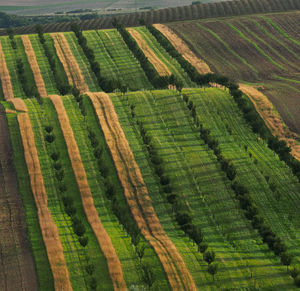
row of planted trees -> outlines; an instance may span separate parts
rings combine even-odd
[[[170,177],[165,171],[163,159],[160,157],[152,139],[145,129],[143,122],[139,120],[135,112],[135,104],[130,104],[129,108],[131,117],[134,121],[135,125],[138,128],[139,132],[149,156],[149,161],[160,183],[161,192],[167,201],[167,202],[171,204],[173,213],[176,221],[181,229],[193,242],[197,244],[198,250],[203,254],[203,258],[208,264],[208,272],[214,277],[218,269],[218,264],[214,262],[215,260],[215,252],[208,248],[208,244],[204,240],[204,235],[199,225],[196,225],[192,217],[191,212],[188,207],[184,198],[174,191]]]
[[[77,213],[78,212],[74,202],[74,198],[68,192],[68,187],[64,181],[65,176],[65,172],[63,168],[63,164],[61,162],[61,154],[53,144],[55,140],[55,136],[53,132],[53,128],[50,124],[45,127],[45,141],[50,145],[51,151],[50,157],[53,162],[53,167],[57,183],[57,187],[58,199],[62,202],[65,213],[70,217],[72,224],[72,228],[77,237],[78,241],[83,248],[86,248],[88,244],[88,238],[89,237],[85,236],[86,231],[85,227]],[[94,274],[95,266],[86,251],[84,251],[85,263],[86,261],[85,269],[88,279],[89,287],[93,290],[97,290],[97,282],[96,278]]]
[[[108,162],[108,149],[100,145],[96,132],[91,127],[87,126],[88,137],[93,150],[93,155],[97,162],[98,169],[103,179],[104,183],[105,194],[111,203],[111,209],[130,238],[136,254],[139,260],[140,268],[143,282],[150,287],[154,284],[156,278],[150,264],[143,261],[144,254],[150,246],[146,244],[144,239],[140,234],[140,232],[123,195],[119,193],[112,178],[112,174]],[[84,118],[87,114],[86,108],[82,97],[77,89],[73,89],[73,95],[74,95],[80,110]]]

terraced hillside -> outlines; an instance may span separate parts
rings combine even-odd
[[[169,27],[187,42],[191,49],[202,59],[208,63],[212,71],[226,75],[240,82],[248,82],[257,87],[271,100],[286,123],[294,132],[300,133],[300,105],[299,101],[300,83],[299,75],[300,55],[300,41],[298,32],[300,29],[300,13],[297,12],[282,14],[274,14],[254,16],[217,20],[197,21],[169,24]]]
[[[36,34],[25,36],[12,34],[0,38],[1,127],[5,141],[0,147],[0,202],[0,236],[7,234],[7,243],[0,242],[1,290],[223,290],[296,290],[300,282],[300,166],[284,142],[274,138],[263,122],[249,98],[240,91],[238,85],[224,76],[211,73],[209,66],[194,54],[179,40],[176,44],[181,44],[177,51],[167,39],[153,26],[129,28],[116,24],[117,29],[84,31],[74,24],[71,32],[46,34],[41,30]],[[274,62],[288,70],[297,69],[292,60],[286,64],[274,58]],[[258,75],[269,76],[272,69],[264,71],[250,63]],[[241,27],[226,20],[227,27]],[[247,73],[241,65],[241,75]]]

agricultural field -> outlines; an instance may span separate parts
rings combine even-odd
[[[296,118],[297,99],[292,107],[277,89],[299,92],[298,81],[299,38],[294,24],[298,12],[284,14],[271,14],[160,25],[125,28],[119,22],[114,29],[82,31],[79,25],[73,24],[72,31],[47,33],[39,26],[36,34],[18,35],[11,31],[0,39],[0,260],[0,289],[5,291],[24,290],[229,290],[297,290],[300,285],[300,174],[299,154],[295,139],[292,151],[284,141],[272,135],[272,129],[250,94],[258,87],[269,97],[281,100],[294,116],[295,132],[299,123]],[[289,126],[294,129],[281,111],[277,108]]]
[[[270,99],[285,122],[291,130],[299,134],[300,132],[300,105],[298,96],[300,91],[299,67],[300,61],[300,41],[298,32],[300,29],[300,12],[292,12],[290,13],[262,15],[218,20],[197,21],[169,24],[170,28],[186,41],[194,52],[210,66],[212,71],[226,75],[234,79],[239,82],[246,82],[256,87]]]

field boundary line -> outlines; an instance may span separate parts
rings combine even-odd
[[[10,75],[7,67],[4,54],[2,48],[1,41],[0,43],[0,76],[2,87],[3,92],[4,96],[7,101],[14,98],[13,88],[12,87]]]
[[[97,211],[95,207],[91,191],[88,182],[86,174],[81,158],[80,154],[69,119],[62,100],[60,96],[56,95],[49,95],[50,98],[55,108],[60,125],[64,136],[70,159],[80,194],[81,194],[82,203],[87,219],[90,224],[97,239],[100,247],[106,259],[110,276],[115,290],[125,290],[127,289],[125,281],[123,277],[123,273],[120,261],[117,255],[111,240],[101,222]]]
[[[48,208],[48,199],[44,184],[44,180],[42,174],[37,149],[35,144],[35,140],[29,115],[28,113],[20,113],[17,117],[24,150],[24,154],[28,170],[33,195],[36,204],[39,222],[48,257],[53,275],[54,279],[55,290],[66,290],[70,291],[73,290],[70,282],[69,274],[64,257],[63,248],[60,239],[58,229],[54,222],[51,214]],[[27,107],[23,100],[19,99],[20,101],[24,103],[24,107]],[[16,100],[15,98],[12,103]]]
[[[22,35],[21,37],[25,50],[26,55],[33,74],[37,89],[39,93],[42,98],[46,98],[47,94],[44,81],[38,64],[37,61],[35,53],[28,35]]]
[[[173,243],[164,231],[155,212],[140,170],[136,162],[124,132],[121,126],[110,97],[106,93],[100,92],[98,93],[88,93],[91,100],[110,151],[121,183],[123,187],[125,197],[131,210],[133,216],[142,234],[154,249],[166,273],[170,285],[173,290],[198,290],[181,256]]]
[[[81,70],[71,50],[67,40],[64,34],[62,33],[51,33],[50,35],[53,40],[57,55],[59,58],[63,66],[70,84],[75,86],[79,89],[80,93],[84,93],[89,91],[89,89],[82,74]]]

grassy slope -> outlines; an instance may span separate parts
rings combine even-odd
[[[81,199],[68,155],[66,147],[56,114],[55,110],[50,100],[45,99],[42,111],[36,102],[26,101],[33,124],[34,133],[36,137],[36,142],[43,174],[45,178],[45,186],[47,191],[49,207],[55,222],[58,228],[64,251],[65,258],[70,275],[72,286],[74,290],[80,290],[87,289],[88,277],[84,269],[86,264],[85,253],[89,255],[96,267],[95,272],[97,276],[97,280],[101,280],[101,285],[108,289],[112,286],[111,281],[109,276],[105,259],[99,247],[96,239],[85,217],[81,202]],[[49,156],[52,151],[59,151],[61,155],[60,161],[65,171],[65,177],[64,181],[68,189],[66,193],[73,197],[77,215],[85,226],[87,235],[89,239],[88,247],[85,249],[80,245],[76,236],[73,231],[70,217],[65,213],[61,198],[57,190],[57,183],[54,177],[54,170],[52,164],[53,163]],[[54,133],[56,137],[54,148],[49,146],[44,140],[45,131],[43,127],[49,123],[54,127]]]
[[[71,124],[74,130],[75,138],[79,147],[82,159],[86,172],[97,210],[102,223],[109,235],[111,239],[121,263],[125,279],[128,287],[136,285],[143,285],[141,278],[141,270],[135,252],[125,231],[123,231],[111,209],[110,202],[105,195],[104,186],[104,181],[99,172],[96,160],[93,155],[93,149],[89,141],[85,124],[83,119],[79,110],[74,98],[69,97],[64,99],[64,104],[68,113]],[[117,190],[117,195],[123,195],[123,191],[110,155],[105,143],[104,137],[101,130],[92,105],[88,98],[85,96],[85,103],[87,110],[87,115],[86,122],[91,129],[95,132],[99,142],[104,151],[104,160],[109,167],[109,176],[112,180],[114,185]],[[158,282],[155,284],[156,288],[163,289],[168,288],[166,279],[164,273],[156,256],[152,249],[148,245],[145,257],[145,261],[156,267],[154,269]]]
[[[94,92],[96,91],[100,91],[96,78],[90,67],[90,65],[84,53],[79,45],[76,37],[74,33],[72,32],[66,32],[64,34],[67,40],[71,50],[78,64],[87,85],[90,91]]]
[[[300,238],[299,234],[300,224],[299,210],[300,190],[300,185],[296,178],[288,167],[262,142],[257,142],[257,136],[251,131],[241,115],[236,105],[228,94],[219,90],[220,94],[215,94],[212,89],[207,91],[200,97],[192,91],[186,91],[191,93],[193,102],[197,105],[197,110],[200,120],[204,120],[206,126],[212,130],[212,134],[218,139],[225,156],[233,160],[238,170],[238,177],[244,184],[248,186],[257,204],[265,217],[267,222],[278,235],[284,239],[289,247],[289,251],[298,257],[299,264],[300,252],[299,244]],[[276,194],[272,192],[265,178],[266,176],[270,177],[270,181],[275,184],[279,194]],[[232,129],[233,135],[231,136],[226,128],[226,124]],[[244,145],[248,145],[248,152],[245,151]],[[279,201],[276,199],[276,195],[281,195]],[[254,164],[254,158],[258,160],[258,164]],[[253,158],[249,156],[250,152]]]
[[[222,287],[249,287],[254,283],[250,278],[251,271],[256,282],[260,286],[271,286],[288,290],[291,286],[291,281],[285,273],[285,269],[279,263],[272,253],[268,251],[266,246],[262,245],[257,234],[252,231],[248,221],[246,221],[230,188],[229,182],[219,167],[213,154],[204,146],[192,126],[188,113],[179,97],[169,91],[161,91],[152,95],[146,92],[130,94],[129,102],[136,105],[136,114],[143,122],[145,128],[153,139],[161,156],[165,162],[165,168],[178,194],[185,198],[192,210],[195,222],[202,226],[206,241],[216,252],[219,264],[219,272],[217,276],[217,287],[222,281]],[[205,283],[197,275],[195,279],[199,286],[207,288],[211,284],[211,278],[207,278]],[[188,267],[190,262],[186,260]],[[200,270],[198,265],[198,275]]]
[[[16,51],[12,48],[10,40],[8,37],[1,37],[0,39],[2,47],[3,52],[5,57],[7,67],[9,71],[10,76],[14,95],[17,99],[17,97],[21,98],[25,98],[25,94],[23,90],[22,86],[19,80],[16,68]]]
[[[151,85],[138,62],[127,47],[119,33],[115,30],[107,30],[103,31],[92,31],[84,32],[84,35],[87,37],[88,43],[94,50],[96,58],[100,65],[101,72],[107,79],[118,79],[124,82],[130,90],[151,89]]]
[[[160,45],[153,35],[144,27],[139,27],[137,28],[133,28],[137,31],[138,31],[147,44],[153,51],[157,56],[169,69],[175,76],[183,82],[183,87],[194,87],[195,85],[181,67],[179,63],[168,54],[163,47],[160,46]]]
[[[39,225],[35,203],[31,190],[30,182],[27,170],[19,128],[16,114],[7,114],[7,118],[10,131],[10,136],[12,144],[14,165],[18,180],[19,192],[20,192],[25,211],[26,222],[30,243],[34,257],[38,279],[39,288],[46,291],[54,290],[54,283],[51,270]]]
[[[32,46],[34,50],[37,61],[38,64],[45,84],[47,94],[58,94],[58,90],[57,90],[54,78],[49,64],[42,45],[39,40],[38,36],[35,34],[36,35],[31,35],[29,36]]]

